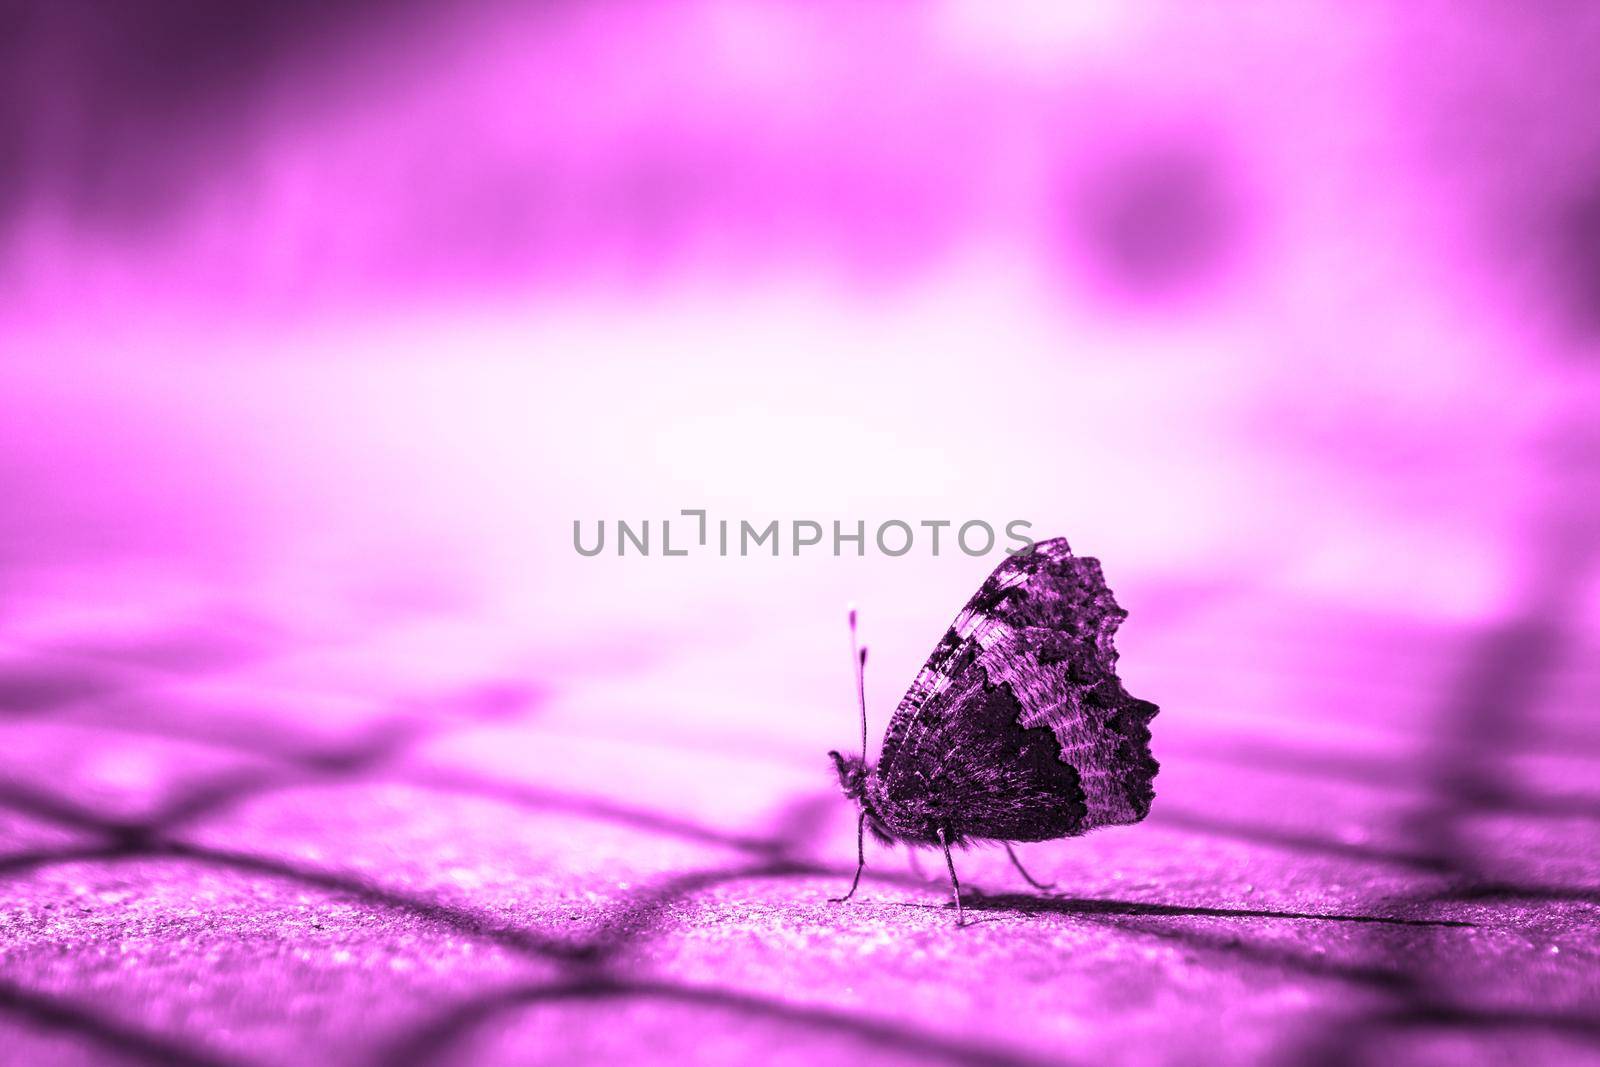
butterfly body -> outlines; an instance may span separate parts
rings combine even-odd
[[[1149,812],[1158,765],[1149,751],[1149,724],[1158,707],[1128,695],[1116,675],[1112,634],[1125,615],[1105,585],[1097,559],[1073,556],[1064,539],[1041,542],[1003,562],[972,597],[933,651],[892,717],[877,766],[833,753],[842,789],[859,805],[863,824],[879,840],[948,847],[976,840],[1034,842],[1079,835],[1097,827],[1137,822]]]

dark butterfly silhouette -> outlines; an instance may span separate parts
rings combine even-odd
[[[1149,726],[1158,706],[1128,695],[1115,673],[1114,632],[1126,614],[1115,602],[1096,559],[1074,556],[1064,538],[1037,543],[1005,560],[973,595],[939,643],[901,701],[889,725],[877,766],[866,765],[867,737],[863,674],[867,650],[854,655],[862,725],[862,757],[831,753],[844,794],[859,804],[857,872],[844,901],[855,895],[864,865],[864,834],[868,830],[881,842],[941,847],[947,862],[960,925],[964,920],[951,847],[978,841],[1001,841],[1022,876],[1037,888],[1046,888],[1023,869],[1010,845],[1079,835],[1097,827],[1138,822],[1149,812],[1158,765],[1149,750]],[[855,614],[849,615],[854,643]]]

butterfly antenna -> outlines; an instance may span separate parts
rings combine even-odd
[[[861,759],[864,767],[868,758],[867,713],[864,689],[864,669],[867,658],[867,648],[859,645],[857,630],[857,611],[853,604],[848,608],[848,615],[852,652],[858,695],[861,725]]]
[[[867,650],[859,646],[857,636],[857,614],[853,603],[848,607],[848,616],[861,719],[861,766],[856,771],[862,778],[851,775],[849,782],[845,783],[846,775],[842,760],[840,766],[841,783],[846,784],[850,796],[858,802],[857,839],[858,865],[849,891],[842,898],[832,898],[837,902],[848,901],[853,897],[858,887],[865,864],[864,835],[867,818],[867,809],[864,795],[857,790],[864,784],[865,767],[867,755],[867,734],[866,707],[864,691],[864,668]]]

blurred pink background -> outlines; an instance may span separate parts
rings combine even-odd
[[[1185,811],[1185,752],[1223,760],[1263,732],[1315,753],[1393,754],[1424,779],[1469,736],[1511,752],[1578,761],[1530,771],[1529,788],[1593,803],[1597,529],[1600,524],[1600,12],[1580,4],[776,3],[80,3],[11,5],[0,14],[0,659],[19,715],[128,684],[172,707],[244,706],[262,733],[337,733],[340,708],[504,685],[538,698],[538,719],[465,730],[450,743],[543,786],[606,795],[607,756],[571,756],[588,743],[646,746],[630,788],[649,802],[770,814],[764,789],[830,787],[822,751],[851,744],[855,727],[842,606],[862,607],[874,735],[951,616],[997,561],[959,555],[580,558],[571,523],[670,518],[689,507],[734,520],[1022,519],[1098,558],[1130,617],[1118,639],[1128,689],[1157,703],[1158,802]],[[69,796],[147,798],[163,786],[155,765],[107,756],[57,778]],[[770,763],[768,783],[681,774],[683,748]],[[1464,865],[1460,843],[1429,822],[1419,833]],[[843,800],[827,848],[849,858]],[[1487,680],[1530,671],[1505,701]],[[1529,642],[1487,668],[1504,633]],[[129,713],[98,708],[90,719],[120,729]],[[29,734],[46,754],[80,743]]]
[[[697,635],[696,704],[758,731],[788,716],[751,712],[778,671],[783,699],[813,724],[839,704],[836,616],[846,598],[864,605],[885,707],[987,565],[914,553],[901,560],[582,560],[570,549],[571,520],[660,518],[694,506],[735,518],[1026,520],[1099,556],[1137,614],[1222,590],[1257,590],[1326,607],[1461,623],[1517,612],[1551,539],[1593,535],[1600,159],[1590,17],[1483,3],[1453,12],[1299,4],[1200,12],[1183,5],[948,3],[910,5],[750,4],[402,5],[24,5],[10,16],[3,264],[3,575],[23,635],[33,597],[134,615],[224,599],[308,626],[318,614],[442,612],[485,624],[510,649],[552,641],[585,651],[562,666],[610,672],[616,653]],[[1167,698],[1201,716],[1208,702],[1195,679],[1160,677]],[[1566,593],[1589,626],[1596,616],[1588,565]]]

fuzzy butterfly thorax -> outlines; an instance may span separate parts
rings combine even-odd
[[[1115,672],[1114,632],[1125,615],[1106,586],[1097,559],[1073,556],[1065,541],[1056,538],[1009,557],[988,578],[951,625],[901,701],[886,732],[880,761],[869,769],[863,760],[834,754],[842,789],[857,803],[876,837],[928,844],[978,839],[1023,842],[1074,836],[1102,826],[1137,822],[1149,812],[1158,765],[1149,750],[1149,724],[1158,707],[1128,694]]]

